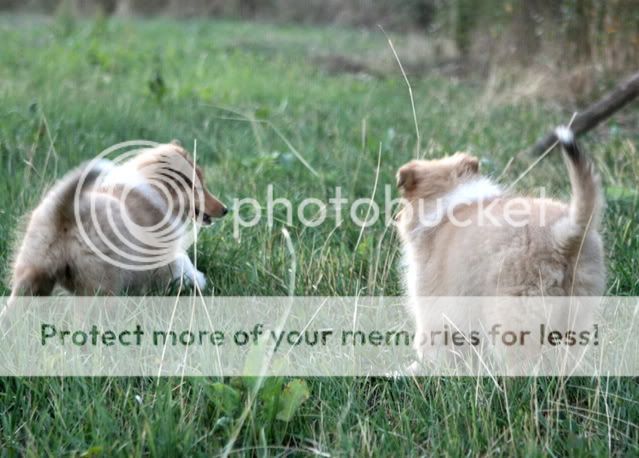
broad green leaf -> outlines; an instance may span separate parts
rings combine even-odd
[[[280,403],[280,397],[283,391],[284,382],[282,377],[267,377],[262,379],[262,384],[259,396],[261,402],[263,418],[267,419],[267,421],[271,421],[277,415]]]
[[[105,449],[101,446],[93,446],[82,453],[81,456],[82,457],[90,458],[103,455]]]
[[[280,409],[276,417],[279,420],[289,422],[294,416],[299,408],[310,396],[310,391],[305,381],[300,379],[295,379],[288,383],[284,388],[280,397]]]
[[[239,408],[241,404],[241,395],[239,391],[227,384],[217,382],[207,387],[206,393],[209,399],[214,405],[218,409],[226,415],[233,415]]]

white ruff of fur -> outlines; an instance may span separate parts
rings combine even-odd
[[[435,210],[427,212],[419,218],[420,222],[414,230],[412,234],[416,235],[422,231],[434,228],[444,220],[446,216],[451,214],[455,208],[461,205],[471,205],[475,203],[501,196],[503,192],[502,188],[489,179],[484,177],[480,177],[459,185],[453,190],[441,197],[437,199]]]
[[[103,178],[101,185],[108,189],[118,186],[122,186],[128,190],[134,189],[143,194],[154,207],[161,209],[166,209],[167,203],[159,193],[152,187],[147,178],[136,169],[124,164],[110,168]]]

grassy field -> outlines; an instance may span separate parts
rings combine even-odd
[[[378,202],[383,202],[383,184],[393,184],[395,169],[415,155],[415,127],[406,85],[399,72],[383,77],[341,72],[325,64],[332,54],[367,59],[388,58],[388,46],[381,32],[275,26],[246,23],[162,20],[119,22],[0,16],[0,235],[0,260],[5,276],[17,220],[34,205],[56,177],[113,144],[132,139],[168,141],[175,137],[191,148],[195,139],[210,189],[229,205],[242,196],[266,200],[266,186],[273,183],[275,197],[287,197],[294,203],[311,196],[327,201],[339,185],[350,200],[372,196],[379,162]],[[636,379],[599,377],[574,379],[468,379],[430,378],[414,380],[356,379],[309,379],[310,397],[290,422],[278,421],[260,400],[245,399],[247,416],[221,408],[210,396],[215,379],[0,379],[0,448],[3,454],[142,455],[217,454],[232,442],[234,453],[260,456],[297,454],[414,456],[419,455],[636,455],[639,451],[639,386]],[[392,231],[379,224],[362,232],[352,223],[305,228],[296,221],[289,229],[296,255],[295,291],[290,291],[291,258],[277,218],[272,229],[265,224],[242,230],[240,240],[233,239],[231,218],[200,234],[198,263],[209,279],[208,294],[231,295],[401,295],[397,266],[399,245]],[[481,83],[410,73],[421,137],[421,155],[435,157],[463,149],[480,156],[485,172],[499,177],[509,160],[553,126],[570,120],[571,112],[540,101],[504,97],[501,104],[490,103]],[[637,108],[625,112],[627,121],[613,121],[585,138],[584,142],[602,173],[609,197],[604,231],[610,276],[608,295],[639,295],[637,176],[639,172]],[[522,192],[545,184],[557,197],[569,194],[566,173],[558,154],[551,154],[516,185]],[[532,163],[533,159],[519,155],[500,180],[509,184]],[[394,39],[401,57],[405,39],[397,35]],[[241,386],[241,380],[223,380],[231,386]]]

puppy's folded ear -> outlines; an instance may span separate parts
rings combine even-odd
[[[456,168],[457,176],[474,175],[479,173],[479,160],[475,157],[465,153],[456,153],[460,157],[459,162]]]
[[[398,170],[397,175],[397,187],[405,193],[413,191],[416,187],[416,173],[415,168],[410,163],[403,166]]]
[[[182,147],[182,143],[177,139],[172,139],[170,143],[171,144]]]

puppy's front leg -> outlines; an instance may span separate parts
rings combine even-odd
[[[171,264],[171,270],[174,281],[183,278],[185,282],[191,286],[196,286],[202,291],[206,285],[206,279],[203,273],[197,270],[186,253],[182,252],[177,255],[175,259]]]

